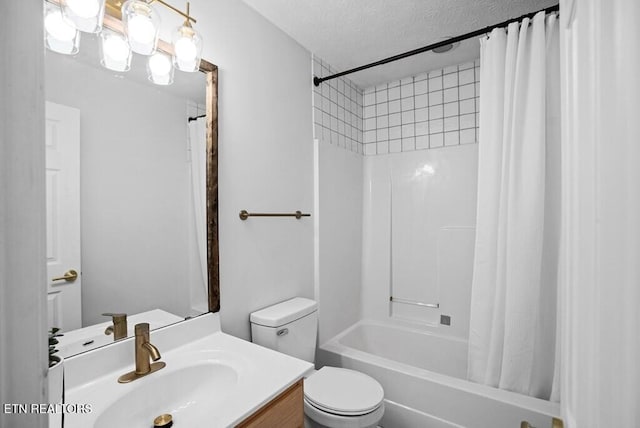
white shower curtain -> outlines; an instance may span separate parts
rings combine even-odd
[[[206,304],[208,275],[207,270],[207,252],[206,207],[206,118],[200,118],[189,122],[189,136],[191,160],[192,196],[195,225],[195,239],[197,244],[199,264],[202,277],[202,286],[198,287],[200,291],[192,299],[200,305]]]
[[[477,221],[472,290],[468,369],[469,380],[546,399],[550,397],[554,373],[557,268],[559,231],[560,148],[559,51],[558,26],[556,16],[539,13],[533,19],[511,24],[507,29],[494,29],[488,38],[481,39],[480,131]]]

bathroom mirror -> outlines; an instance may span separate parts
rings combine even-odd
[[[60,327],[65,335],[61,340],[61,354],[66,357],[114,342],[114,331],[105,331],[113,322],[105,313],[126,313],[128,317],[128,336],[132,336],[134,323],[148,322],[155,328],[219,309],[217,150],[217,66],[203,60],[198,74],[175,71],[173,85],[157,86],[147,79],[146,57],[134,54],[130,70],[124,74],[101,67],[97,35],[83,34],[80,53],[73,57],[47,51],[45,55],[45,80],[47,155],[47,230],[49,327]],[[159,49],[172,49],[163,43]]]

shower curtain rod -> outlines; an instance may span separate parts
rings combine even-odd
[[[432,50],[437,48],[489,33],[495,28],[504,27],[513,22],[518,22],[526,18],[531,18],[541,11],[547,13],[559,11],[559,4],[544,9],[526,14],[519,17],[510,19],[500,23],[486,27],[482,29],[451,38],[416,49],[393,56],[371,63],[357,67],[341,72],[320,78],[314,75],[313,82],[315,86],[319,86],[322,82],[340,77],[370,68],[389,63]]]
[[[197,119],[206,117],[206,114],[197,116],[193,117],[189,117],[188,119],[188,122],[191,122],[197,120]]]

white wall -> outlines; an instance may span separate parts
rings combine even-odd
[[[189,278],[190,274],[189,253],[193,239],[190,227],[192,222],[190,173],[187,152],[187,100],[170,94],[163,88],[116,77],[106,70],[85,64],[75,59],[46,52],[46,100],[78,108],[81,115],[81,178],[82,294],[83,326],[105,321],[101,314],[107,312],[121,312],[133,314],[157,308],[182,316],[190,315]]]
[[[364,318],[387,320],[391,317],[434,327],[444,334],[467,338],[468,330],[475,219],[477,176],[477,144],[365,157],[364,172],[363,262],[362,309]],[[440,303],[439,310],[389,302],[390,292],[396,297],[428,303]],[[441,314],[451,316],[451,326],[439,325]]]
[[[236,0],[193,0],[190,11],[199,20],[195,27],[204,37],[204,58],[219,66],[219,212],[221,299],[221,320],[224,331],[246,339],[250,339],[249,312],[295,296],[313,297],[313,218],[251,218],[243,223],[238,216],[239,210],[274,212],[313,211],[313,156],[311,98],[311,56],[306,50],[243,3]],[[164,20],[168,28],[181,24]]]
[[[46,378],[47,369],[45,243],[45,207],[44,128],[42,2],[0,2],[3,24],[0,28],[0,49],[4,58],[0,63],[0,403],[47,403]],[[0,412],[0,426],[20,428],[46,427],[48,415],[13,415]]]
[[[316,298],[319,303],[319,343],[321,344],[360,319],[361,313],[361,281],[362,233],[363,157],[356,152],[348,151],[338,145],[316,140],[316,220],[316,255],[317,259]]]

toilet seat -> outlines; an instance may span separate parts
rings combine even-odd
[[[334,428],[372,428],[377,426],[384,414],[385,408],[383,401],[379,407],[372,412],[364,415],[356,416],[342,416],[333,414],[319,409],[314,406],[306,399],[304,400],[305,428],[329,427]]]
[[[305,380],[304,393],[306,401],[311,405],[322,411],[341,416],[358,416],[371,413],[381,406],[384,396],[383,388],[376,380],[363,373],[352,370],[332,367],[324,367]]]

